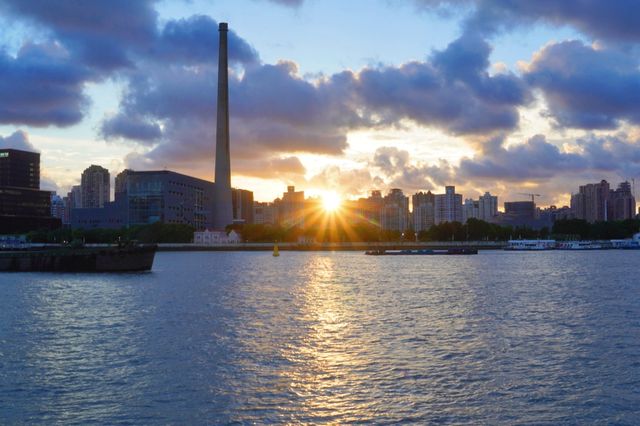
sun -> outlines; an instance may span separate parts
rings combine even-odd
[[[339,195],[334,191],[327,191],[322,194],[322,203],[323,209],[327,212],[334,212],[339,209],[341,203],[341,199]]]

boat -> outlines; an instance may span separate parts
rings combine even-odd
[[[478,254],[478,250],[470,248],[452,248],[444,250],[420,249],[391,250],[380,249],[370,250],[365,252],[366,255],[373,255],[377,256],[382,255],[469,255]]]
[[[504,247],[504,250],[517,251],[535,251],[552,250],[556,248],[556,240],[509,240],[506,247]]]
[[[157,248],[156,244],[141,245],[133,244],[121,245],[110,247],[95,247],[73,246],[50,248],[0,251],[0,272],[130,272],[151,270]]]
[[[558,242],[556,246],[556,250],[603,250],[613,248],[612,244],[608,242],[586,241],[564,241],[562,242]]]

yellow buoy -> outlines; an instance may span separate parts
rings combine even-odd
[[[277,243],[274,243],[273,253],[273,257],[278,257],[279,255],[279,249]]]

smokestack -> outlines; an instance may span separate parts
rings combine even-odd
[[[219,55],[218,78],[217,113],[216,151],[215,170],[214,225],[214,229],[222,230],[233,222],[233,216],[232,197],[230,177],[229,122],[228,70],[227,32],[228,28],[227,23],[219,23]]]

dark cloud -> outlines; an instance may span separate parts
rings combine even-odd
[[[0,51],[0,123],[23,124],[38,126],[54,125],[59,126],[67,126],[78,123],[82,118],[89,104],[89,100],[83,93],[85,82],[95,79],[95,75],[80,64],[75,63],[64,48],[56,44],[25,44],[14,58]]]
[[[392,124],[406,118],[421,124],[437,126],[453,134],[486,134],[501,130],[510,130],[517,127],[519,120],[517,108],[530,102],[531,96],[525,84],[512,73],[490,76],[487,70],[491,48],[485,41],[465,35],[451,43],[444,50],[434,52],[430,62],[411,62],[398,67],[388,67],[362,70],[357,77],[357,92],[363,103],[374,114],[382,118],[383,122]]]
[[[465,25],[465,30],[473,33],[490,34],[519,25],[528,25],[541,21],[555,25],[569,25],[584,33],[599,38],[628,42],[636,42],[640,40],[640,28],[637,24],[637,18],[640,14],[640,2],[633,0],[620,0],[609,2],[598,0],[577,0],[569,1],[547,0],[524,1],[504,0],[414,0],[420,7],[440,11],[445,8],[460,8],[464,10],[473,9]]]
[[[195,63],[217,63],[217,58],[219,40],[218,23],[207,16],[198,15],[185,19],[171,20],[166,23],[154,44],[154,51],[152,56],[156,56],[158,60],[174,63],[188,64]],[[233,31],[228,31],[229,60],[232,63],[250,64],[259,62],[259,57],[255,49]]]
[[[546,98],[550,114],[556,121],[559,126],[589,129],[617,128],[620,119],[640,125],[640,72],[638,60],[624,53],[610,49],[596,49],[579,41],[568,41],[549,45],[534,55],[533,61],[529,64],[524,75],[527,81],[533,86],[541,89]]]
[[[133,49],[141,51],[151,46],[156,36],[157,28],[157,14],[154,8],[155,0],[118,0],[81,2],[65,0],[1,0],[0,5],[6,12],[30,21],[53,32],[54,38],[68,48],[81,63],[105,70],[110,70],[133,65],[128,51]]]
[[[101,136],[106,139],[110,139],[117,136],[122,138],[140,141],[143,143],[151,143],[159,139],[162,135],[162,130],[157,122],[149,121],[142,117],[131,116],[121,113],[103,122],[100,131]]]
[[[536,135],[525,142],[507,147],[497,143],[488,144],[488,149],[472,158],[463,158],[455,174],[459,179],[468,181],[483,180],[500,180],[513,182],[530,180],[543,181],[584,173],[607,174],[616,174],[620,176],[635,176],[640,170],[640,146],[637,141],[631,141],[624,135],[601,137],[590,135],[576,141],[572,152],[566,152],[546,140],[543,135]]]
[[[37,151],[34,147],[29,140],[28,134],[25,131],[19,130],[8,136],[4,137],[0,136],[0,148],[6,148],[22,150],[27,151]]]

